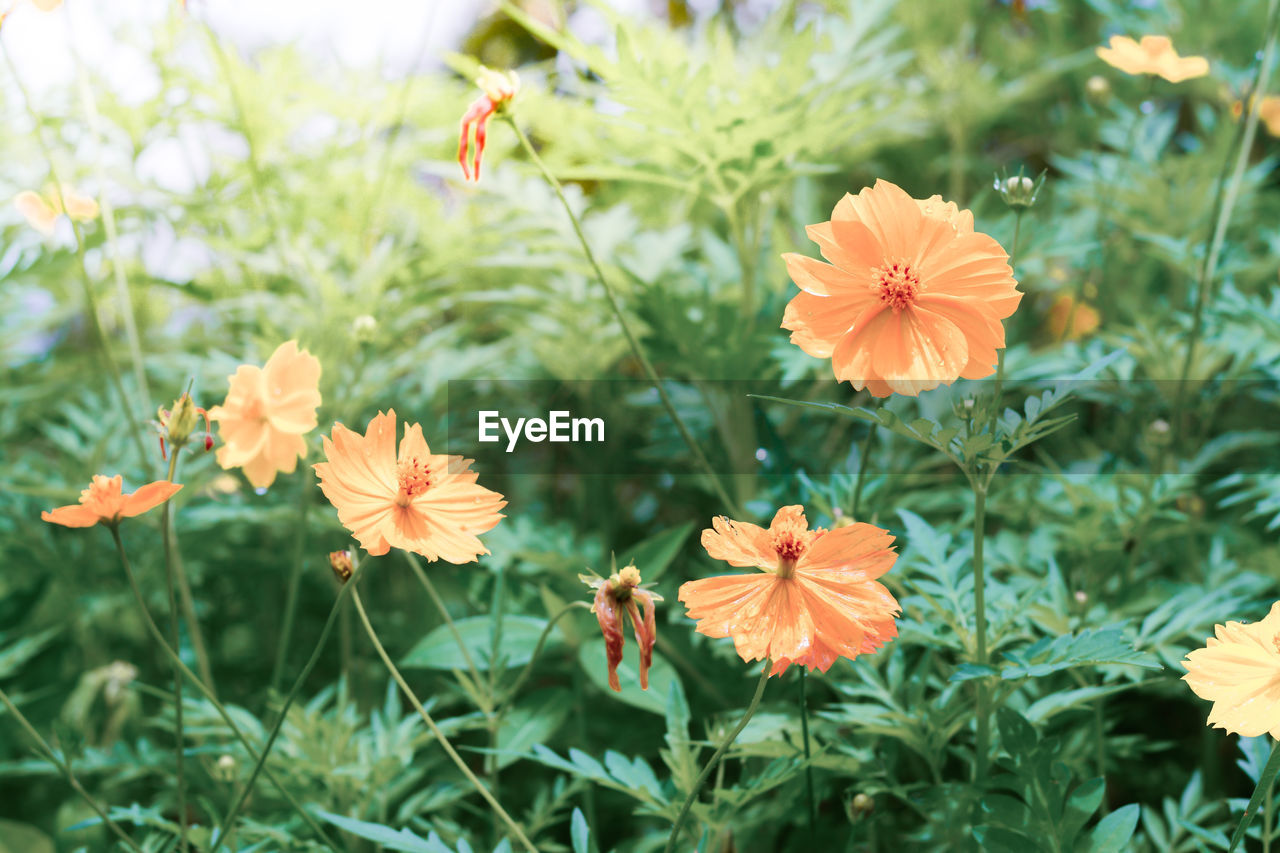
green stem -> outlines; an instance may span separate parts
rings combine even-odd
[[[529,660],[512,685],[506,692],[506,701],[513,700],[531,673],[532,669],[544,646],[552,630],[559,620],[575,609],[585,609],[590,610],[591,605],[582,601],[576,601],[567,605],[548,621],[541,633]]]
[[[987,665],[987,626],[985,608],[985,569],[984,564],[986,483],[975,480],[973,484],[974,498],[973,561],[976,650],[976,663],[980,666]],[[977,783],[985,780],[989,738],[989,689],[985,679],[977,679],[976,684],[976,728],[974,778]]]
[[[423,586],[443,619],[454,639],[466,664],[477,693],[480,692],[482,681],[477,667],[460,632],[428,575],[423,569],[419,560],[411,551],[399,549]],[[491,713],[493,708],[481,708],[488,717]]]
[[[1259,118],[1258,106],[1264,97],[1276,51],[1277,38],[1280,34],[1280,2],[1271,0],[1266,27],[1266,40],[1257,75],[1244,101],[1246,113],[1244,120],[1238,128],[1218,182],[1211,219],[1214,225],[1197,282],[1192,325],[1177,385],[1173,410],[1173,446],[1177,451],[1182,448],[1185,393],[1198,342],[1203,332],[1205,307],[1212,291],[1219,258],[1249,158]],[[1228,170],[1233,153],[1235,164],[1228,181]]]
[[[52,747],[44,739],[3,690],[0,690],[0,701],[35,743],[39,752],[63,774],[72,788],[93,810],[110,830],[130,849],[139,853],[144,853],[143,849],[116,823],[108,815],[107,810],[92,797],[76,778],[69,763],[62,759]]]
[[[184,767],[185,739],[183,712],[183,676],[179,666],[173,666],[174,685],[175,727],[176,792],[180,829],[179,850],[185,851],[187,847],[186,785]],[[174,545],[172,531],[172,500],[166,500],[163,506],[161,522],[169,614],[170,644],[176,649],[180,648],[179,615],[176,593],[174,562]],[[174,445],[171,449],[166,480],[174,482],[180,450],[180,445]]]
[[[622,309],[621,304],[598,262],[564,193],[562,186],[536,152],[528,138],[509,114],[502,116],[516,135],[523,149],[540,171],[559,199],[569,219],[587,260],[606,295],[609,304],[635,357],[640,364],[646,376],[657,392],[664,408],[672,419],[698,465],[707,476],[722,504],[736,515],[741,515],[741,511],[725,489],[720,479],[700,448],[669,397],[654,367],[645,354]]]
[[[1007,347],[1007,340],[1005,345],[997,351],[997,362],[996,377],[994,383],[991,424],[993,431],[995,422],[999,416],[1004,374],[1005,354]],[[1020,206],[1015,208],[1015,225],[1013,237],[1008,263],[1011,269],[1015,269],[1015,263],[1020,235],[1020,227],[1025,208]]]
[[[465,763],[415,695],[382,645],[367,615],[358,591],[353,583],[348,585],[352,588],[352,599],[359,618],[378,655],[400,688],[420,715],[449,757],[485,800],[526,850],[536,853],[537,849],[525,835],[523,831]]]
[[[234,820],[251,792],[258,777],[264,766],[293,703],[319,660],[345,601],[359,578],[363,564],[352,551],[352,560],[354,567],[351,577],[344,583],[337,596],[311,655],[293,684],[280,709],[260,755],[248,779],[221,823],[223,832],[218,835],[208,853],[216,853],[225,838],[229,838],[234,829]]]
[[[129,584],[147,630],[166,656],[215,709],[223,721],[245,750],[249,757],[256,762],[260,761],[260,757],[225,707],[199,678],[181,659],[177,652],[166,640],[163,633],[150,614],[143,595],[124,548],[117,525],[109,527]],[[264,767],[262,772],[323,842],[333,850],[339,849],[315,819],[283,785],[269,768]]]
[[[867,472],[869,455],[877,432],[877,424],[871,423],[861,446],[858,460],[859,468],[855,481],[850,518],[855,521],[860,521],[861,500]],[[881,404],[878,399],[875,405],[877,409]]]
[[[773,662],[766,659],[761,675],[752,699],[742,718],[721,743],[701,772],[687,796],[675,821],[670,835],[664,849],[664,853],[672,853],[678,840],[684,822],[707,778],[720,762],[725,753],[733,743],[756,711],[763,695]]]
[[[85,302],[85,309],[108,371],[108,377],[118,398],[122,413],[133,437],[142,467],[149,480],[153,473],[152,462],[134,414],[136,410],[124,386],[122,376],[110,348],[107,336],[101,324],[98,306],[85,258],[85,242],[78,223],[68,215],[75,239],[78,265],[81,273],[79,277]],[[62,184],[52,154],[43,137],[41,118],[34,108],[28,93],[1,38],[0,48],[29,115],[33,122],[33,136],[47,164],[63,211],[67,210]]]
[[[1263,846],[1263,853],[1270,853],[1274,814],[1274,787],[1275,781],[1274,776],[1267,786],[1264,805],[1262,842]]]
[[[805,772],[806,794],[808,805],[809,827],[811,838],[815,836],[816,828],[817,805],[814,793],[814,789],[812,767],[810,763],[811,755],[806,684],[806,669],[801,665],[799,681],[799,698],[804,757],[806,762]]]
[[[271,682],[272,692],[277,691],[282,677],[292,636],[298,603],[302,576],[303,576],[308,512],[310,505],[312,479],[311,470],[308,465],[302,472],[299,496],[298,517],[294,543],[292,568],[287,588],[285,606]]]

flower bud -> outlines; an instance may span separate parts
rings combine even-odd
[[[864,793],[857,793],[849,802],[847,806],[847,815],[850,821],[855,823],[872,813],[875,808],[875,803],[873,798]]]
[[[1042,172],[1038,179],[1033,179],[1025,176],[1020,173],[1016,176],[1008,177],[995,176],[993,185],[995,189],[1009,206],[1019,209],[1028,208],[1034,204],[1044,183],[1046,173]]]
[[[159,430],[162,453],[164,457],[166,439],[176,452],[188,443],[199,425],[201,417],[204,421],[204,431],[203,442],[206,452],[214,446],[208,414],[205,409],[195,405],[188,391],[184,393],[172,404],[172,409],[158,408]]]
[[[1171,440],[1171,428],[1169,423],[1162,419],[1157,419],[1147,426],[1146,433],[1147,442],[1156,447],[1163,447],[1168,446]]]
[[[366,342],[372,340],[375,336],[378,324],[377,319],[368,314],[363,314],[354,318],[352,322],[351,329],[352,333],[357,340],[361,342]]]
[[[237,764],[235,757],[229,754],[223,754],[218,759],[216,763],[215,776],[219,781],[226,782],[231,782],[235,780],[235,772]]]
[[[337,550],[329,553],[329,561],[331,567],[339,581],[344,584],[349,580],[353,573],[354,569],[351,552],[348,550]]]
[[[1085,88],[1086,97],[1092,103],[1096,105],[1103,105],[1109,98],[1112,91],[1110,82],[1104,77],[1100,75],[1093,75],[1086,81]]]

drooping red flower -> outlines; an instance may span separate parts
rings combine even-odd
[[[624,612],[630,617],[639,647],[639,681],[642,689],[648,688],[648,673],[652,663],[652,651],[656,641],[655,601],[661,601],[661,596],[640,588],[641,579],[640,572],[633,564],[613,574],[609,579],[580,575],[581,579],[596,591],[591,611],[596,615],[606,643],[609,685],[614,691],[622,691],[616,669],[623,658],[624,636]],[[643,618],[636,604],[638,600],[644,607]]]
[[[471,103],[462,119],[458,153],[458,159],[466,180],[479,181],[481,158],[485,147],[488,119],[513,99],[519,90],[519,80],[515,72],[502,73],[481,66],[481,73],[475,82],[485,92],[482,96]],[[473,128],[474,132],[473,155],[469,166],[467,155],[472,143]]]

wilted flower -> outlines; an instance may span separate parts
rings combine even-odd
[[[1108,47],[1096,47],[1096,54],[1110,65],[1130,75],[1147,74],[1159,76],[1170,82],[1175,83],[1207,75],[1209,71],[1209,62],[1202,56],[1180,57],[1173,47],[1170,39],[1166,36],[1144,35],[1139,43],[1128,37],[1116,35],[1111,37]]]
[[[519,92],[519,79],[515,71],[503,73],[481,66],[480,75],[475,82],[485,93],[470,104],[462,119],[458,153],[458,159],[467,180],[479,181],[481,158],[485,147],[488,119],[507,105]],[[474,145],[470,167],[467,159],[468,149]],[[474,143],[471,141],[474,127]]]
[[[346,549],[335,551],[329,553],[329,563],[336,576],[341,583],[348,581],[352,575],[354,570],[352,555],[350,551]]]
[[[489,553],[477,536],[493,528],[503,516],[498,511],[507,504],[501,495],[476,484],[477,474],[469,469],[470,461],[458,456],[431,454],[419,424],[407,425],[397,453],[395,411],[375,415],[364,436],[335,423],[331,439],[324,438],[325,462],[314,464],[324,494],[337,509],[339,518],[370,555],[382,555],[393,546],[417,553],[432,561],[439,559],[458,564],[476,561],[479,555]]]
[[[98,217],[99,207],[94,199],[79,194],[66,187],[62,187],[61,198],[55,191],[49,200],[32,190],[21,191],[14,199],[15,206],[31,226],[46,236],[53,235],[58,217],[63,213],[62,200],[66,203],[66,213],[68,217],[77,221],[88,221]]]
[[[657,594],[640,588],[641,580],[640,572],[633,564],[615,572],[607,579],[585,575],[578,578],[596,591],[591,611],[596,615],[606,643],[609,686],[620,693],[621,687],[616,670],[623,658],[624,628],[623,610],[630,617],[639,649],[639,681],[642,689],[648,688],[648,674],[652,661],[652,651],[656,641],[655,601],[663,600]],[[643,619],[637,605],[637,600],[644,606]]]
[[[1205,647],[1191,651],[1182,663],[1188,672],[1183,678],[1198,697],[1213,702],[1207,722],[1230,733],[1253,737],[1269,733],[1274,738],[1280,738],[1280,602],[1276,602],[1264,619],[1257,623],[1231,622],[1215,626],[1215,636],[1208,639]]]
[[[746,661],[766,659],[773,661],[772,675],[780,674],[792,663],[826,672],[838,657],[851,658],[877,650],[898,634],[894,618],[900,611],[899,603],[877,579],[891,568],[897,557],[891,547],[895,538],[886,531],[862,522],[828,531],[809,528],[801,505],[780,508],[768,529],[718,516],[700,540],[710,556],[735,566],[760,568],[760,573],[723,576],[688,582],[680,587],[678,599],[685,603],[698,632],[711,637],[732,637],[738,654]]]
[[[183,486],[167,481],[158,481],[147,484],[131,494],[122,494],[122,478],[119,474],[110,478],[103,475],[94,475],[90,486],[81,492],[78,504],[65,506],[42,512],[41,517],[44,521],[74,528],[89,527],[99,523],[114,527],[121,519],[134,517],[150,510],[172,497]]]
[[[318,387],[321,370],[320,361],[305,350],[300,350],[295,341],[287,341],[278,347],[262,368],[252,365],[242,365],[229,377],[230,389],[225,401],[211,410],[210,417],[219,423],[219,432],[224,444],[218,451],[217,462],[224,468],[241,467],[250,483],[257,488],[270,487],[278,473],[293,473],[298,459],[306,456],[306,443],[302,436],[317,426],[316,411],[322,401]]]
[[[979,379],[994,373],[998,350],[1006,344],[1002,320],[1012,314],[1021,300],[1005,251],[992,237],[973,230],[973,214],[935,196],[919,202],[892,183],[880,180],[857,195],[846,194],[833,211],[831,220],[806,229],[830,264],[791,252],[783,255],[789,274],[802,291],[789,302],[781,326],[792,331],[791,341],[814,357],[830,358],[836,378],[881,398],[895,392],[912,396],[960,378]]]

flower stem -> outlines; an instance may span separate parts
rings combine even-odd
[[[147,630],[165,655],[213,706],[221,718],[245,750],[249,757],[256,762],[260,760],[259,756],[225,707],[199,678],[181,659],[177,652],[166,640],[163,633],[150,614],[143,595],[124,548],[117,525],[110,528],[123,568]],[[270,769],[264,766],[263,771],[269,780],[323,842],[333,850],[340,849],[333,841],[315,819],[282,784]]]
[[[469,674],[478,694],[482,683],[478,669],[461,634],[443,601],[417,557],[409,550],[399,549],[409,564],[412,570],[424,587],[437,610],[440,614],[452,635],[467,666]],[[492,711],[491,707],[480,709],[488,716]]]
[[[1004,372],[1005,354],[1007,346],[1007,340],[1006,345],[997,350],[997,367],[994,385],[991,422],[992,430],[1000,412],[1000,402],[1004,378]],[[1014,269],[1020,235],[1020,227],[1025,208],[1020,206],[1014,208],[1015,218],[1015,225],[1008,263],[1011,269]]]
[[[715,471],[705,456],[677,411],[654,367],[645,354],[624,313],[618,298],[593,253],[561,185],[534,149],[527,136],[510,115],[502,116],[515,133],[523,149],[540,171],[559,199],[569,219],[586,257],[605,293],[610,306],[636,359],[640,364],[646,376],[657,392],[664,408],[673,421],[698,465],[708,477],[716,494],[725,507],[736,514],[739,510],[736,503],[729,495]]]
[[[585,609],[589,610],[592,606],[582,601],[575,601],[567,605],[548,621],[541,633],[529,660],[512,685],[506,692],[506,700],[510,701],[514,698],[527,679],[553,628],[560,619],[575,609]]]
[[[1270,853],[1274,815],[1274,787],[1275,781],[1274,776],[1268,784],[1265,796],[1263,830],[1262,835],[1263,853]]]
[[[725,753],[745,727],[757,709],[763,695],[772,665],[771,661],[766,659],[762,671],[761,676],[750,704],[736,726],[726,737],[704,767],[687,796],[675,821],[670,835],[664,849],[664,853],[672,853],[678,840],[682,826],[693,804],[711,772],[716,768]]]
[[[70,785],[104,822],[105,826],[113,832],[129,849],[140,853],[144,853],[143,849],[116,823],[108,815],[107,810],[94,799],[83,787],[74,774],[71,767],[44,739],[4,691],[0,689],[0,702],[17,721],[35,743],[38,751],[64,775]]]
[[[216,853],[225,838],[229,838],[234,829],[233,822],[250,793],[268,757],[292,705],[319,659],[346,600],[355,583],[359,579],[363,564],[352,551],[352,560],[354,567],[351,577],[341,587],[311,655],[298,676],[283,703],[251,774],[221,823],[222,831],[209,849],[209,853]]]
[[[974,500],[973,555],[974,597],[976,646],[976,662],[980,667],[987,664],[987,638],[986,634],[984,554],[985,536],[985,508],[987,493],[987,482],[976,479],[973,483]],[[984,678],[976,680],[976,724],[974,780],[979,783],[985,779],[989,737],[989,688]]]
[[[427,725],[449,757],[511,831],[524,848],[535,853],[537,849],[525,835],[523,831],[462,759],[408,685],[381,643],[368,617],[357,589],[351,582],[352,599],[359,618],[378,655],[396,682]]]
[[[277,691],[282,677],[291,640],[299,597],[304,561],[308,512],[310,505],[312,479],[311,470],[308,465],[302,472],[299,495],[298,514],[293,556],[293,564],[287,587],[285,606],[271,681],[272,692]]]
[[[1174,449],[1181,451],[1183,436],[1183,413],[1186,386],[1194,360],[1196,347],[1203,332],[1205,307],[1212,291],[1219,258],[1249,158],[1259,118],[1258,106],[1265,95],[1267,84],[1275,58],[1277,39],[1280,35],[1280,2],[1271,0],[1266,27],[1266,39],[1257,74],[1244,100],[1246,115],[1237,130],[1218,182],[1211,219],[1214,223],[1197,282],[1192,324],[1175,394],[1172,424]],[[1229,173],[1233,152],[1235,165]]]
[[[806,762],[805,772],[806,794],[808,805],[809,829],[812,838],[816,831],[816,825],[817,805],[814,793],[814,789],[812,767],[809,763],[811,758],[806,681],[807,671],[802,665],[799,670],[799,698],[804,757]]]
[[[183,677],[180,667],[173,666],[175,717],[175,731],[176,793],[179,819],[179,851],[185,851],[187,847],[186,785],[184,767],[185,737],[183,714]],[[176,592],[174,562],[174,546],[172,530],[172,500],[168,500],[163,504],[161,521],[169,615],[170,643],[174,649],[180,649],[179,616]],[[174,481],[181,446],[176,445],[171,448],[167,477],[170,482]]]

